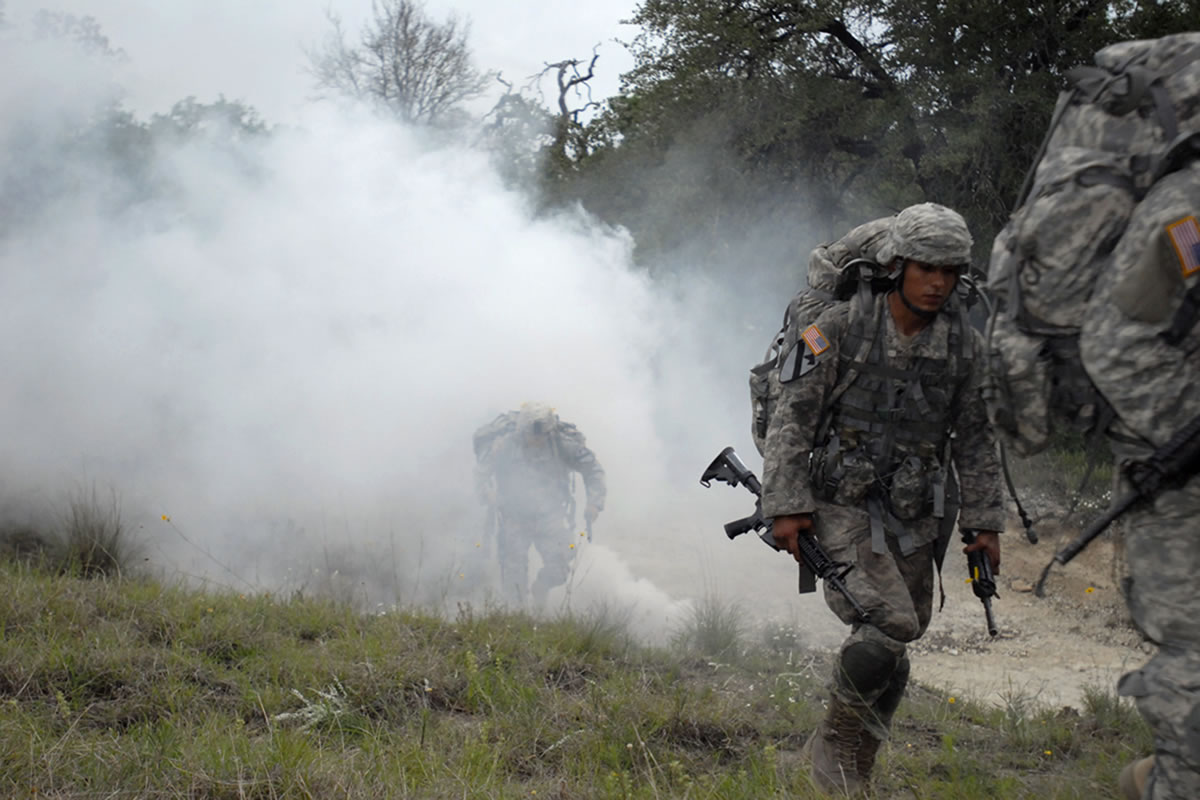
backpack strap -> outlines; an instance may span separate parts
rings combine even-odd
[[[1152,102],[1153,116],[1163,133],[1163,140],[1173,144],[1180,135],[1175,105],[1162,79],[1178,72],[1200,58],[1200,45],[1180,53],[1157,69],[1152,70],[1136,62],[1144,53],[1133,55],[1111,72],[1106,68],[1085,65],[1070,69],[1065,74],[1079,96],[1088,103],[1099,104],[1116,117],[1132,113],[1144,105],[1148,97]],[[1152,164],[1135,164],[1135,171],[1142,172]]]
[[[844,373],[839,362],[839,377],[821,413],[821,417],[816,430],[814,445],[824,442],[829,434],[829,427],[832,423],[832,409],[859,374],[858,364],[865,363],[882,329],[882,315],[886,307],[885,303],[877,303],[875,308],[863,308],[861,303],[865,299],[870,299],[869,294],[865,297],[860,293],[853,302],[860,305],[851,306],[851,313],[867,311],[869,309],[873,316],[871,326],[862,337],[857,352],[847,360]]]

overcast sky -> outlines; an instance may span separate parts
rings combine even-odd
[[[253,104],[269,122],[289,122],[311,89],[311,78],[304,73],[303,47],[320,42],[330,28],[324,16],[326,8],[341,17],[352,42],[369,14],[371,0],[7,0],[8,16],[18,26],[42,8],[95,17],[115,47],[124,49],[132,61],[121,78],[130,106],[140,111],[162,111],[189,94],[207,102],[220,94]],[[620,73],[633,66],[626,50],[613,39],[631,40],[637,29],[619,23],[633,14],[636,0],[598,0],[580,4],[551,0],[426,0],[427,13],[439,22],[452,12],[471,22],[470,41],[480,69],[501,70],[505,78],[519,83],[542,69],[545,63],[571,58],[590,59],[594,47],[599,45],[594,86],[599,97],[617,92]]]

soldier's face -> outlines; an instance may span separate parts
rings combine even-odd
[[[941,309],[955,288],[960,268],[955,265],[933,265],[909,259],[906,263],[903,278],[902,290],[905,298],[922,311],[935,312]]]

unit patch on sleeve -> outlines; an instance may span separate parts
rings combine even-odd
[[[802,332],[802,337],[808,346],[814,356],[819,355],[829,348],[829,344],[816,325],[811,325]],[[1192,218],[1194,224],[1196,219]]]
[[[798,341],[786,355],[781,366],[779,379],[781,383],[788,383],[802,377],[816,367],[819,362],[818,356],[830,348],[829,342],[815,325],[811,325],[802,332],[800,338],[807,347],[801,347]]]
[[[1185,278],[1190,276],[1200,270],[1200,227],[1195,216],[1190,216],[1165,226],[1168,236],[1180,261],[1182,273]]]

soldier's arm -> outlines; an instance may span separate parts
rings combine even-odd
[[[837,380],[838,366],[838,343],[845,330],[847,307],[843,305],[824,313],[812,326],[800,324],[795,338],[794,353],[782,354],[780,372],[781,394],[770,418],[764,448],[762,511],[764,517],[771,518],[813,513],[815,506],[808,465],[823,407]]]
[[[959,387],[953,407],[952,427],[956,435],[953,446],[953,460],[958,473],[961,496],[959,527],[984,531],[1003,531],[1005,524],[1005,514],[1003,502],[1003,480],[994,433],[987,416],[985,404],[980,389],[981,374],[983,369],[983,349],[981,337],[972,330],[974,353],[967,377]]]
[[[585,438],[574,425],[568,424],[563,425],[563,454],[568,466],[582,475],[586,489],[588,505],[598,511],[603,510],[606,498],[606,486],[605,473],[592,450],[586,446]]]

